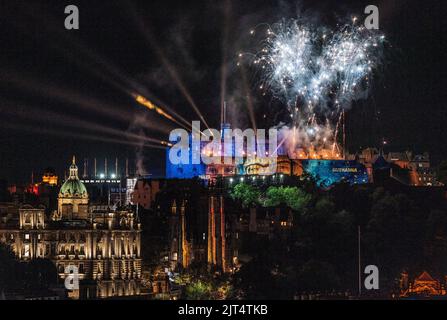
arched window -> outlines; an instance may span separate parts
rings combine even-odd
[[[64,273],[65,268],[64,264],[59,264],[58,267],[58,273]]]

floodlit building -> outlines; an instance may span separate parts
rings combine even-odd
[[[147,179],[143,178],[141,179],[137,179],[134,184],[134,188],[131,194],[131,203],[137,204],[145,209],[149,209],[155,200],[156,195],[160,190],[160,185],[161,181],[154,179]]]
[[[53,186],[57,186],[58,182],[58,177],[56,174],[54,169],[52,168],[47,168],[44,172],[42,176],[42,183],[48,185]]]
[[[125,207],[113,209],[108,206],[89,206],[89,198],[85,185],[79,180],[77,168],[74,157],[70,170],[70,176],[61,187],[58,198],[58,209],[48,215],[44,206],[33,207],[29,205],[23,205],[16,211],[8,207],[0,213],[0,241],[9,245],[20,260],[26,260],[41,258],[51,259],[56,266],[59,278],[63,281],[72,273],[76,273],[80,281],[78,289],[69,290],[69,297],[76,299],[103,298],[118,296],[132,296],[140,294],[141,278],[141,225],[133,211]]]
[[[404,298],[409,297],[425,297],[423,298],[445,296],[446,294],[445,278],[441,281],[432,277],[428,272],[424,271],[412,281],[409,280],[409,275],[405,272],[401,274],[400,285],[400,296]]]

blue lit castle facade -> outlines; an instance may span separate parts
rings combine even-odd
[[[212,164],[206,165],[202,161],[198,164],[192,164],[192,140],[190,134],[189,139],[189,163],[172,164],[169,158],[170,148],[166,152],[166,178],[171,179],[184,179],[199,178],[211,180],[219,176],[262,175],[282,174],[287,175],[300,176],[304,173],[311,175],[318,183],[325,187],[344,181],[353,184],[369,183],[369,179],[366,167],[361,163],[355,160],[329,159],[294,159],[289,156],[287,151],[284,146],[279,146],[276,151],[277,155],[276,162],[276,171],[273,173],[268,170],[270,161],[268,157],[250,157],[244,158],[243,164],[235,164],[234,161],[230,164],[225,164],[223,155],[221,164]],[[232,145],[226,145],[222,139],[221,146],[222,154],[227,147],[232,149],[231,153],[234,158],[234,137]],[[208,142],[200,142],[200,152],[205,153]],[[221,133],[225,133],[225,130],[230,129],[229,124],[223,124]],[[249,156],[245,146],[243,154]],[[268,141],[265,145],[264,150],[268,150]]]

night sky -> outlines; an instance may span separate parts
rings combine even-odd
[[[226,96],[230,123],[239,128],[251,127],[246,105],[248,92],[253,103],[258,127],[268,127],[281,120],[280,103],[271,97],[260,95],[256,88],[256,76],[249,66],[245,69],[248,88],[244,88],[242,71],[236,67],[237,53],[253,50],[255,44],[249,35],[250,29],[262,23],[273,23],[282,18],[294,18],[299,13],[330,25],[341,19],[355,15],[364,20],[363,10],[368,3],[378,5],[380,12],[380,28],[388,40],[383,67],[376,73],[369,99],[355,103],[347,115],[347,134],[349,151],[353,152],[367,146],[378,146],[383,138],[388,141],[387,150],[400,151],[430,152],[435,162],[447,158],[446,70],[444,49],[446,29],[444,1],[406,1],[402,0],[366,1],[247,1],[73,1],[2,1],[0,5],[0,36],[2,47],[0,55],[0,178],[11,182],[28,182],[32,171],[40,175],[45,167],[54,167],[62,176],[73,154],[79,159],[96,157],[100,163],[106,156],[111,164],[118,155],[122,166],[126,157],[133,162],[141,158],[148,173],[159,175],[163,172],[164,150],[139,146],[141,139],[134,139],[135,135],[167,140],[169,131],[177,126],[136,103],[129,94],[138,90],[160,106],[167,106],[189,121],[199,119],[166,68],[167,61],[210,125],[218,129],[220,120],[222,64],[226,71]],[[76,4],[80,11],[80,30],[64,30],[64,7],[69,4]]]

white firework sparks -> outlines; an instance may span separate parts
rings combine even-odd
[[[353,24],[345,25],[331,32],[324,28],[315,28],[311,25],[302,24],[297,19],[292,21],[279,23],[268,29],[266,38],[263,42],[263,47],[255,57],[254,63],[261,68],[263,76],[260,87],[264,90],[268,89],[277,97],[283,100],[286,104],[290,114],[291,125],[287,137],[288,149],[294,152],[299,149],[299,154],[303,154],[307,157],[337,158],[341,155],[336,144],[337,126],[342,111],[350,106],[353,101],[366,96],[372,72],[380,64],[385,37],[374,30],[369,30],[362,26],[357,26]],[[332,150],[329,154],[327,150]]]

